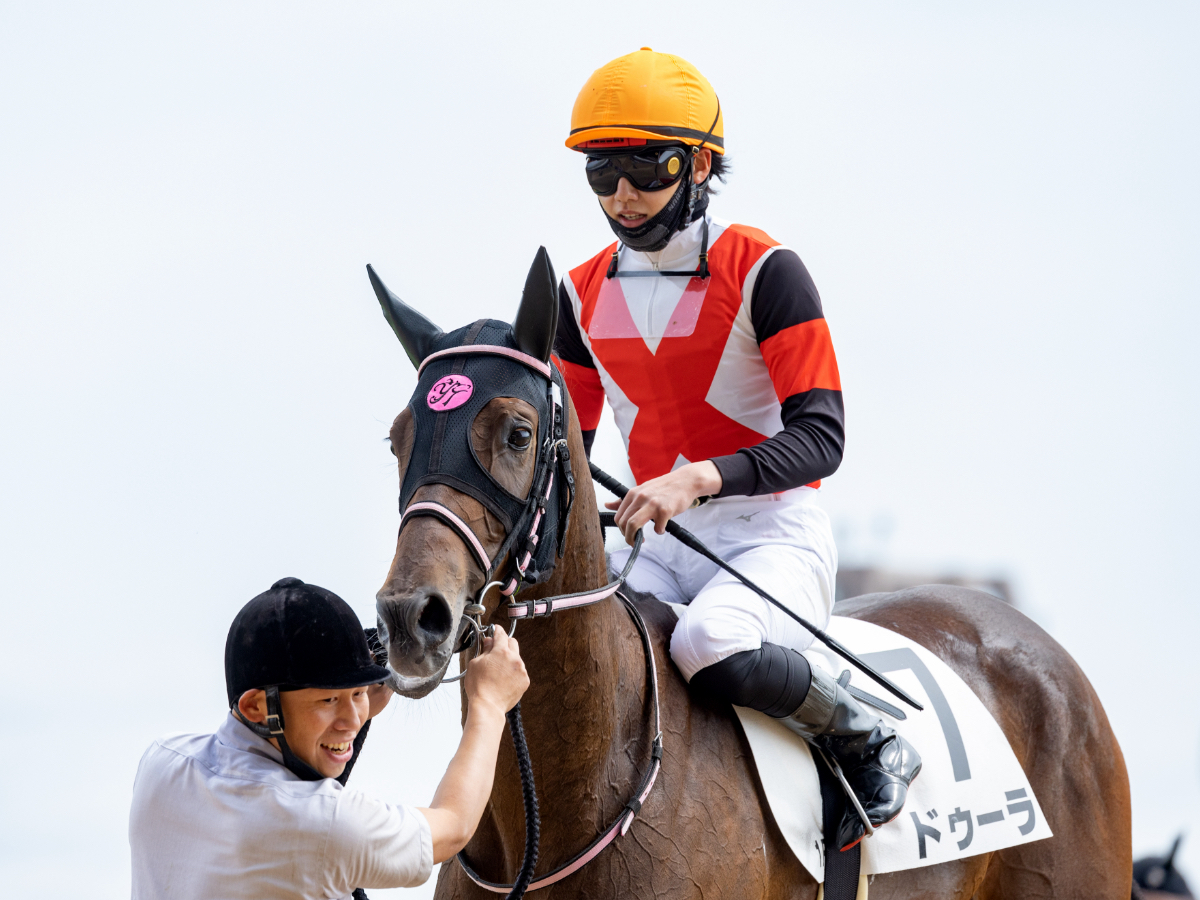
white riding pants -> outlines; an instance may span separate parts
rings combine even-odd
[[[837,555],[828,516],[817,504],[817,490],[803,487],[776,494],[718,499],[679,515],[675,520],[728,563],[789,608],[823,630],[827,626],[833,605]],[[803,651],[813,642],[813,634],[714,564],[667,534],[656,535],[651,522],[644,530],[644,544],[627,582],[636,590],[653,593],[666,602],[685,605],[671,639],[670,655],[688,682],[696,672],[738,652],[757,649],[765,641]],[[611,553],[611,564],[619,572],[629,558],[630,547]]]

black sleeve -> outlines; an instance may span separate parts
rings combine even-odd
[[[559,297],[559,313],[553,352],[561,359],[577,365],[595,369],[595,364],[582,339],[572,305],[564,284],[560,282]],[[589,458],[597,429],[582,430],[582,436],[586,454]]]
[[[844,415],[841,391],[814,389],[785,399],[782,412],[784,430],[752,447],[744,448],[729,456],[717,457],[712,460],[722,474],[723,486],[717,496],[754,495],[778,492],[807,484],[832,475],[840,465],[844,448]]]
[[[788,490],[832,475],[840,465],[844,448],[844,407],[840,390],[815,388],[785,398],[782,404],[783,431],[756,445],[712,460],[722,474],[723,486],[717,496],[756,495]],[[772,254],[764,263],[752,293],[751,316],[759,345],[787,328],[823,317],[820,299],[810,275],[798,256],[790,250],[782,249]]]

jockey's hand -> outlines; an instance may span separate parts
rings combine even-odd
[[[719,493],[723,483],[719,470],[709,459],[701,462],[687,464],[667,474],[650,480],[633,488],[620,500],[606,502],[605,507],[616,512],[615,522],[628,544],[633,545],[637,533],[647,522],[654,521],[656,534],[664,534],[669,520],[690,507],[698,498]]]

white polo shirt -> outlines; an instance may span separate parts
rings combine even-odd
[[[132,900],[305,900],[348,898],[355,888],[390,888],[420,885],[429,878],[434,860],[428,820],[414,808],[388,804],[328,779],[302,781],[283,765],[281,753],[230,715],[214,735],[173,735],[154,742],[141,759],[134,785],[129,834],[132,854]]]

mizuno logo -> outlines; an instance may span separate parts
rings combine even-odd
[[[737,516],[737,518],[749,522],[753,516],[758,514],[757,510],[756,512],[744,515]]]

